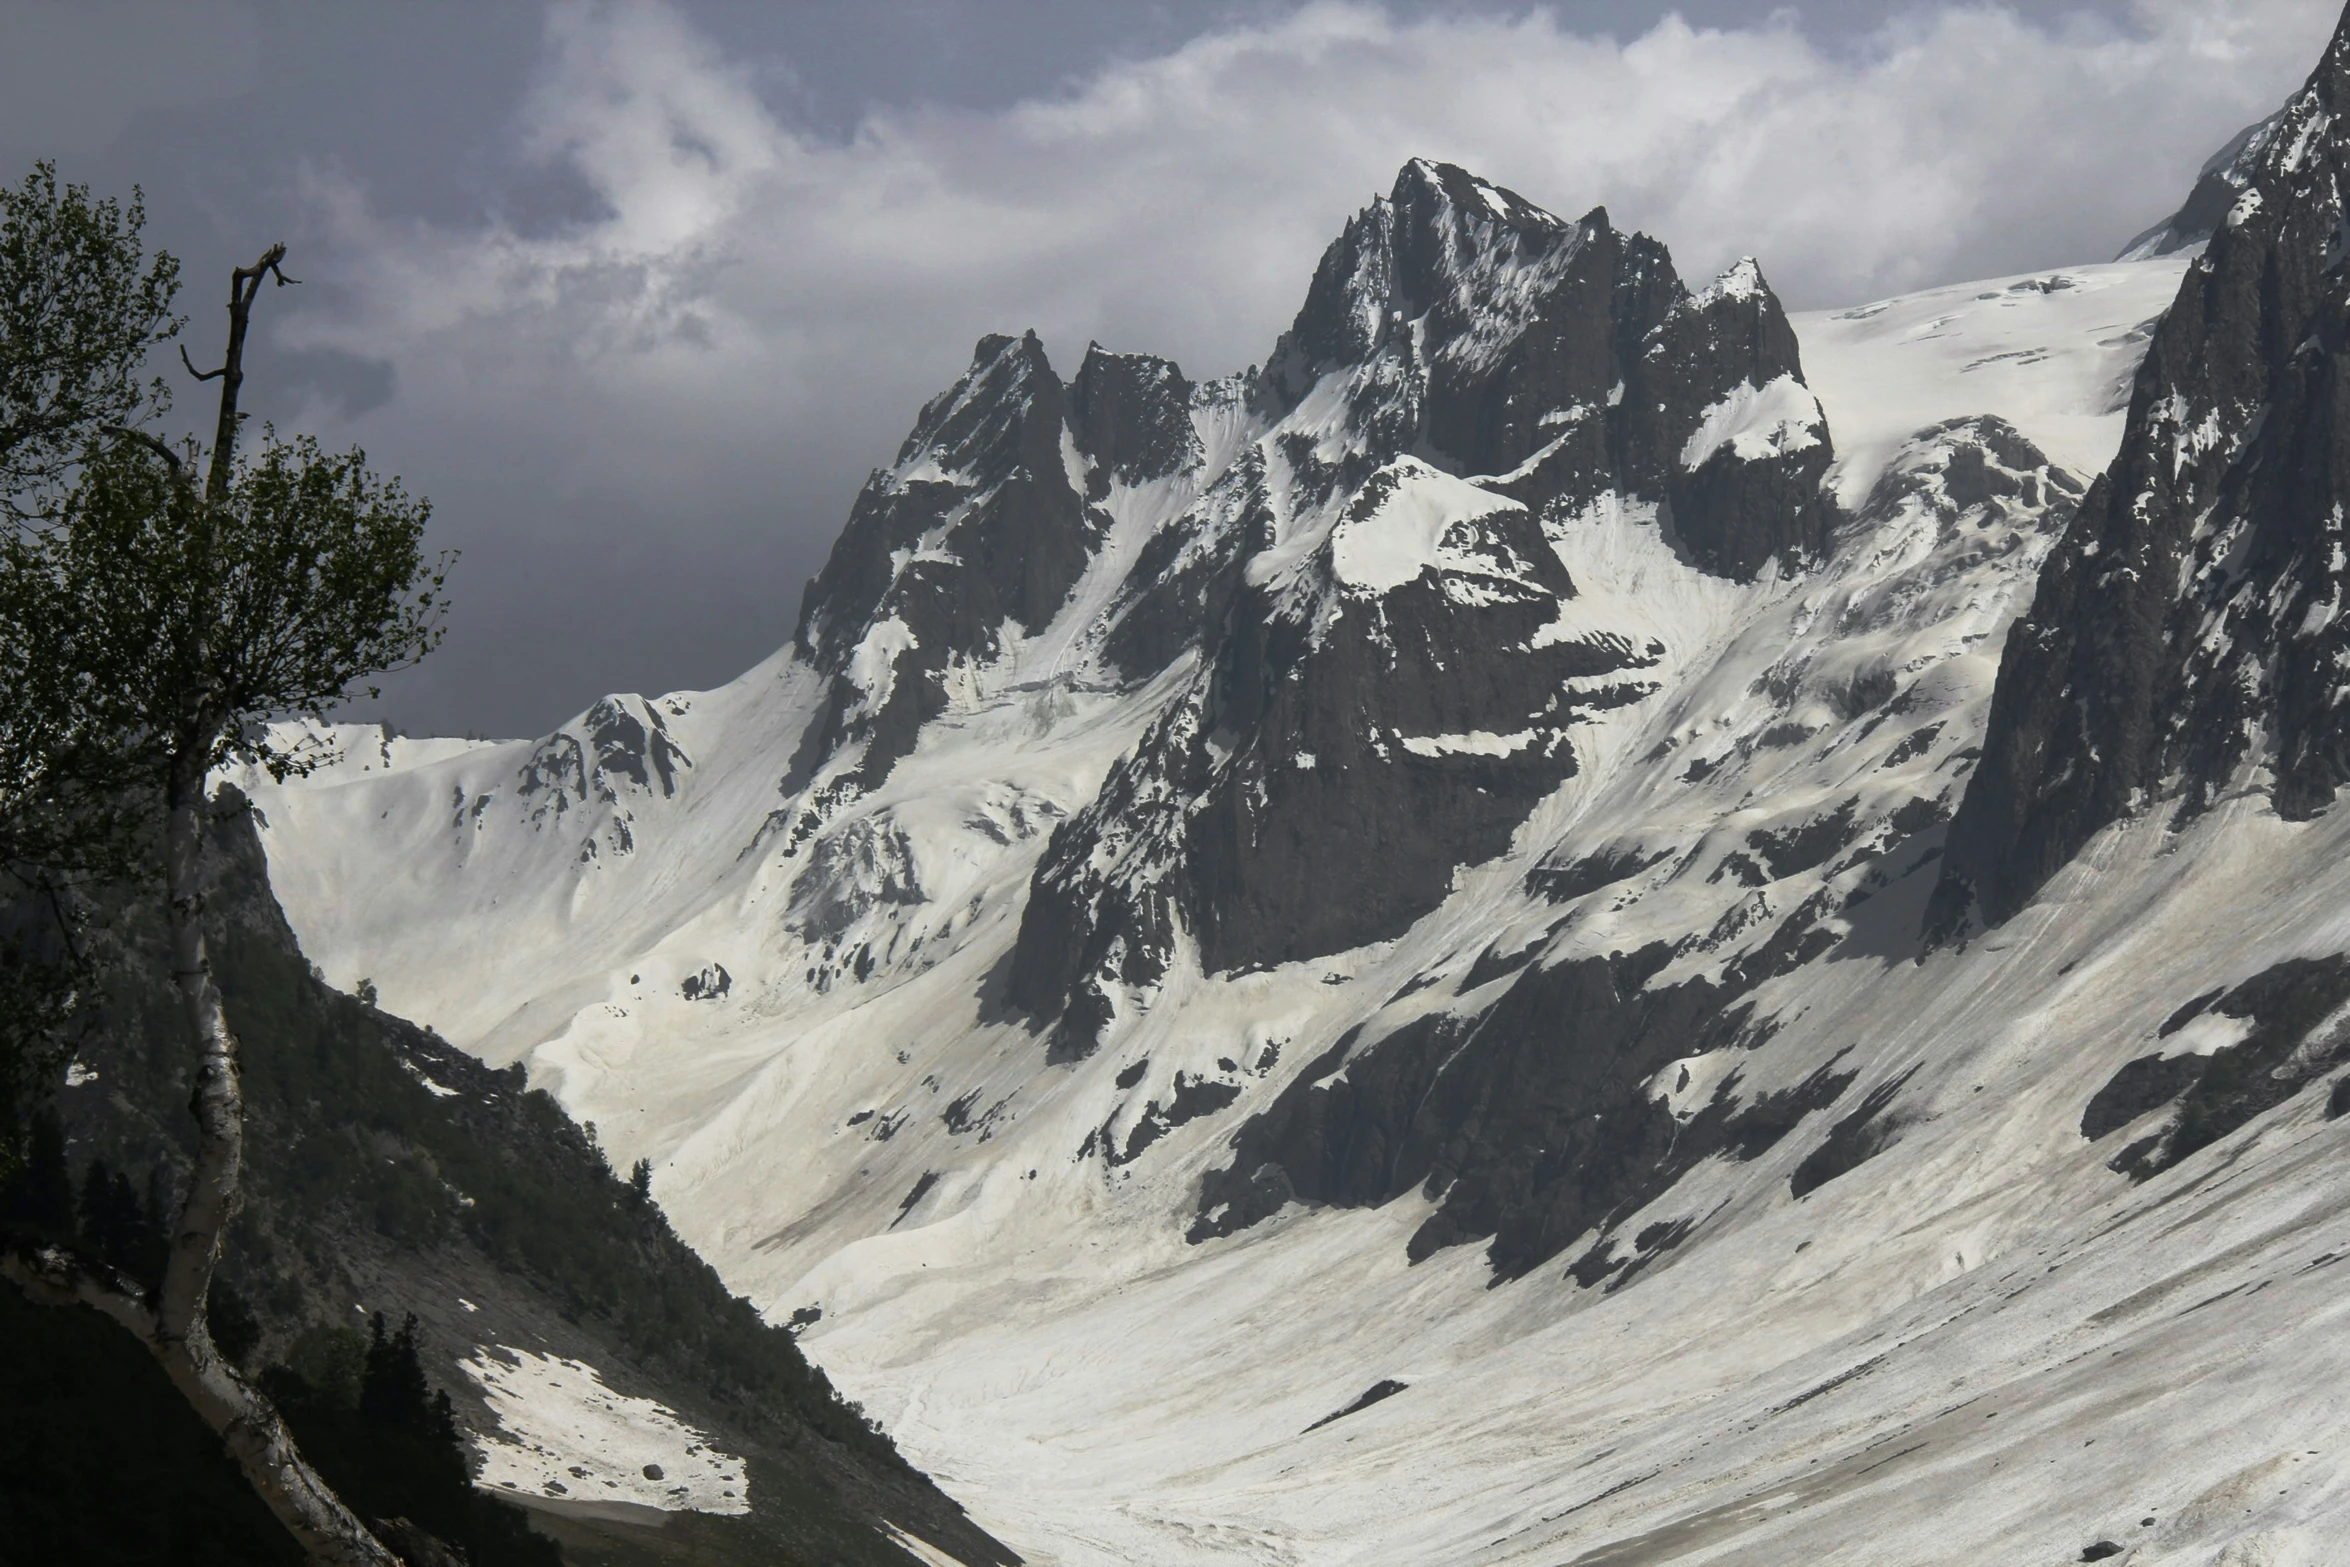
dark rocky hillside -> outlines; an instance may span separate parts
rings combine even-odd
[[[674,1235],[656,1206],[607,1166],[592,1137],[514,1071],[494,1071],[428,1033],[321,983],[301,956],[269,892],[251,817],[239,804],[223,813],[213,838],[215,958],[243,1049],[248,1112],[246,1197],[221,1272],[245,1365],[294,1401],[371,1312],[415,1320],[422,1365],[463,1426],[489,1431],[495,1420],[456,1362],[497,1343],[588,1362],[619,1392],[654,1399],[747,1460],[751,1513],[738,1517],[575,1505],[564,1499],[528,1496],[533,1522],[575,1562],[910,1562],[880,1531],[884,1520],[976,1564],[1018,1559],[978,1530],[809,1365],[786,1330],[768,1326]],[[162,981],[153,909],[134,905],[112,927],[123,964],[58,1103],[73,1181],[101,1161],[130,1197],[151,1187],[165,1200],[188,1162],[187,1057],[172,996]],[[79,1331],[62,1325],[0,1338],[20,1386],[39,1375],[38,1356]],[[109,1387],[108,1418],[136,1419],[138,1372],[92,1365],[93,1385]],[[91,1506],[123,1504],[101,1469],[80,1481]],[[332,1432],[294,1409],[297,1431]],[[211,1484],[192,1459],[187,1485]]]

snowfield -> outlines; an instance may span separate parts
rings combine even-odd
[[[996,998],[1039,854],[1195,673],[1189,660],[1125,687],[1101,665],[1099,623],[1156,533],[1277,434],[1229,399],[1199,399],[1200,468],[1110,492],[1111,528],[1060,617],[956,675],[947,706],[885,780],[794,843],[785,780],[821,692],[789,649],[719,691],[609,700],[544,741],[452,746],[343,734],[344,762],[282,786],[251,777],[279,897],[314,962],[494,1063],[522,1060],[622,1165],[644,1156],[677,1229],[773,1318],[821,1306],[806,1348],[985,1527],[1040,1564],[1912,1564],[2073,1561],[2103,1541],[2134,1567],[2327,1563],[2350,1537],[2350,1162],[2321,1095],[2303,1094],[2140,1186],[2106,1167],[2133,1130],[2085,1139],[2083,1108],[2128,1060],[2230,1044],[2221,1016],[2159,1034],[2182,1004],[2281,961],[2350,948],[2350,819],[2287,823],[2250,791],[2177,833],[2160,817],[2109,830],[2018,919],[1963,948],[1913,959],[1940,830],[1980,742],[2005,629],[2027,600],[2060,511],[2111,458],[2145,336],[2192,262],[2184,256],[1971,284],[1795,320],[1808,388],[1775,382],[1707,420],[1703,449],[1808,440],[1817,396],[1847,517],[1822,564],[1740,584],[1687,565],[1650,507],[1613,497],[1543,528],[1578,590],[1547,637],[1612,637],[1653,650],[1652,691],[1575,729],[1579,770],[1538,806],[1501,859],[1459,868],[1446,901],[1396,939],[1255,972],[1203,976],[1194,954],[1118,1016],[1099,1054],[1062,1066]],[[1609,1233],[1676,1235],[1590,1287],[1553,1262],[1501,1284],[1477,1244],[1406,1258],[1439,1193],[1353,1210],[1290,1204],[1263,1224],[1193,1243],[1202,1176],[1231,1162],[1233,1134],[1343,1038],[1492,1004],[1512,954],[1554,963],[1701,934],[1651,984],[1725,975],[1799,907],[1833,909],[1837,942],[1755,993],[1767,1040],[1678,1062],[1645,1090],[1682,1120],[1843,1071],[1853,1086],[1753,1159],[1707,1158]],[[489,1443],[489,1483],[727,1512],[746,1506],[737,1468],[660,1410],[604,1392],[588,1368],[489,1351],[467,1364],[518,1444]],[[1281,515],[1249,575],[1382,594],[1448,562],[1463,521],[1517,504],[1410,459],[1383,510]],[[1892,1107],[1868,1156],[1793,1196],[1796,1168],[1876,1089]],[[1770,852],[1832,816],[1888,858]],[[1313,393],[1284,418],[1297,447],[1335,437],[1337,394]],[[1506,755],[1518,736],[1466,731],[1422,738],[1445,754]],[[1607,854],[1636,868],[1582,891],[1565,872]]]

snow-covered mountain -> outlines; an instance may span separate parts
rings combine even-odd
[[[2290,106],[2241,131],[2206,162],[2187,199],[2176,213],[2134,238],[2118,258],[2127,261],[2171,255],[2204,245],[2227,220],[2237,203],[2258,176],[2270,144],[2289,111]]]
[[[2341,41],[2236,171],[2243,179],[2209,246],[1789,318],[1751,261],[1692,291],[1654,240],[1551,215],[1458,169],[1417,161],[1334,242],[1265,366],[1216,382],[1096,346],[1065,382],[1035,338],[990,337],[864,490],[785,650],[720,691],[607,700],[544,741],[366,755],[257,795],[277,893],[315,962],[494,1063],[524,1060],[621,1162],[647,1156],[678,1230],[774,1316],[814,1315],[808,1349],[987,1528],[1043,1563],[2328,1562],[2350,1525],[2349,1348],[2331,1268],[2350,1247],[2350,1162],[2340,1145],[2350,917],[2339,695],[2341,249],[2350,41]]]

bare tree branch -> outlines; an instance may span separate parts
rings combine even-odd
[[[280,265],[287,249],[281,241],[267,248],[252,266],[233,269],[230,309],[231,325],[224,361],[218,375],[222,380],[219,417],[204,498],[215,505],[227,497],[234,470],[234,450],[239,419],[238,400],[243,378],[242,361],[252,304],[263,278],[274,277],[280,286],[292,281],[284,276]]]
[[[179,456],[165,443],[151,433],[120,425],[108,424],[101,427],[102,432],[119,440],[126,440],[147,447],[165,463],[176,479],[185,481],[185,468]]]
[[[226,366],[210,372],[197,371],[188,355],[183,344],[179,349],[179,353],[188,372],[200,383],[220,378],[226,373]]]

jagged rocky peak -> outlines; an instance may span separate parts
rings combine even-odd
[[[2184,205],[2169,217],[2132,239],[2117,259],[2123,261],[2139,261],[2173,254],[2207,242],[2224,221],[2253,179],[2260,160],[2286,116],[2283,109],[2240,132],[2205,163]]]
[[[2242,163],[2243,183],[2155,334],[2137,376],[2121,451],[2079,510],[2040,579],[2035,601],[2006,644],[1982,760],[1958,817],[1930,922],[1938,934],[1957,934],[1973,911],[1995,922],[2014,913],[2102,827],[2163,800],[2194,813],[2241,784],[2262,788],[2288,819],[2326,810],[2350,769],[2350,626],[2341,613],[2350,567],[2344,517],[2350,490],[2350,410],[2339,380],[2350,286],[2346,269],[2344,181],[2350,174],[2350,17],[2318,70]]]
[[[1281,406],[1293,406],[1332,372],[1355,372],[1348,409],[1361,457],[1332,476],[1347,487],[1363,481],[1362,462],[1417,451],[1460,473],[1494,477],[1498,487],[1537,508],[1556,500],[1580,505],[1611,489],[1667,505],[1676,536],[1699,566],[1748,581],[1774,556],[1791,562],[1817,556],[1833,518],[1819,481],[1834,458],[1824,416],[1803,383],[1799,350],[1782,306],[1751,259],[1693,297],[1682,283],[1664,246],[1642,234],[1619,234],[1601,208],[1572,224],[1453,166],[1415,160],[1400,172],[1392,193],[1361,212],[1323,256],[1305,305],[1268,364],[1264,382]]]
[[[1435,357],[1467,334],[1504,335],[1521,326],[1535,290],[1504,287],[1508,274],[1554,272],[1573,260],[1585,233],[1518,196],[1451,165],[1415,158],[1401,169],[1390,194],[1358,213],[1324,254],[1295,323],[1274,355],[1281,372],[1302,392],[1296,377],[1312,377],[1334,366],[1362,364],[1389,344],[1417,334],[1419,352]]]
[[[1173,361],[1146,354],[1113,354],[1092,343],[1068,389],[1069,414],[1077,450],[1088,459],[1088,496],[1095,501],[1106,498],[1114,482],[1138,484],[1173,476],[1199,464],[1204,455],[1191,415],[1194,388]]]
[[[1745,257],[1699,294],[1680,300],[1645,341],[1624,396],[1625,459],[1636,485],[1663,496],[1684,547],[1700,567],[1739,580],[1752,580],[1774,556],[1793,562],[1818,556],[1834,523],[1834,507],[1822,484],[1834,455],[1823,411],[1804,383],[1798,341],[1782,307],[1754,259]]]
[[[850,790],[870,787],[913,747],[920,726],[946,708],[942,676],[958,661],[987,660],[1000,653],[1009,627],[1038,631],[1058,613],[1098,544],[1106,519],[1086,504],[1084,476],[1069,433],[1069,398],[1033,331],[1017,339],[994,334],[979,340],[969,372],[925,407],[892,468],[869,477],[824,568],[807,586],[796,641],[801,657],[832,678],[822,715],[807,731],[783,788],[793,794],[828,772]]]
[[[1667,649],[1623,606],[1581,605],[1554,541],[1596,510],[1654,518],[1698,568],[1742,580],[1819,555],[1833,510],[1820,485],[1833,453],[1782,308],[1752,261],[1692,296],[1656,241],[1615,231],[1602,210],[1572,224],[1460,169],[1415,159],[1323,255],[1304,306],[1257,384],[1272,426],[1183,520],[1144,549],[1104,646],[1129,674],[1164,667],[1184,641],[1168,632],[1181,609],[1204,653],[1198,674],[1084,809],[1057,830],[1036,872],[1009,978],[1009,999],[1055,1025],[1055,1053],[1082,1054],[1159,982],[1185,939],[1210,973],[1308,959],[1398,935],[1443,900],[1461,868],[1501,854],[1537,803],[1578,770],[1573,727],[1648,695]]]
[[[945,679],[955,666],[993,662],[1020,637],[1040,633],[1061,613],[1112,523],[1104,504],[1114,489],[1179,478],[1205,459],[1192,414],[1200,393],[1171,360],[1089,348],[1075,378],[1064,386],[1034,331],[981,338],[967,373],[924,407],[891,468],[871,474],[823,570],[808,584],[796,635],[799,656],[832,679],[822,715],[807,731],[783,787],[788,796],[826,779],[836,802],[876,785],[913,746],[921,725],[946,709]]]
[[[828,671],[843,666],[872,622],[883,617],[904,577],[897,552],[938,556],[976,545],[982,572],[967,584],[995,601],[985,606],[1035,625],[1057,608],[1093,539],[1062,450],[1068,398],[1038,339],[1031,331],[1019,338],[991,334],[979,341],[967,374],[924,407],[891,469],[872,474],[826,564],[806,589],[796,640],[804,656]],[[975,602],[957,640],[968,644],[990,619]]]

